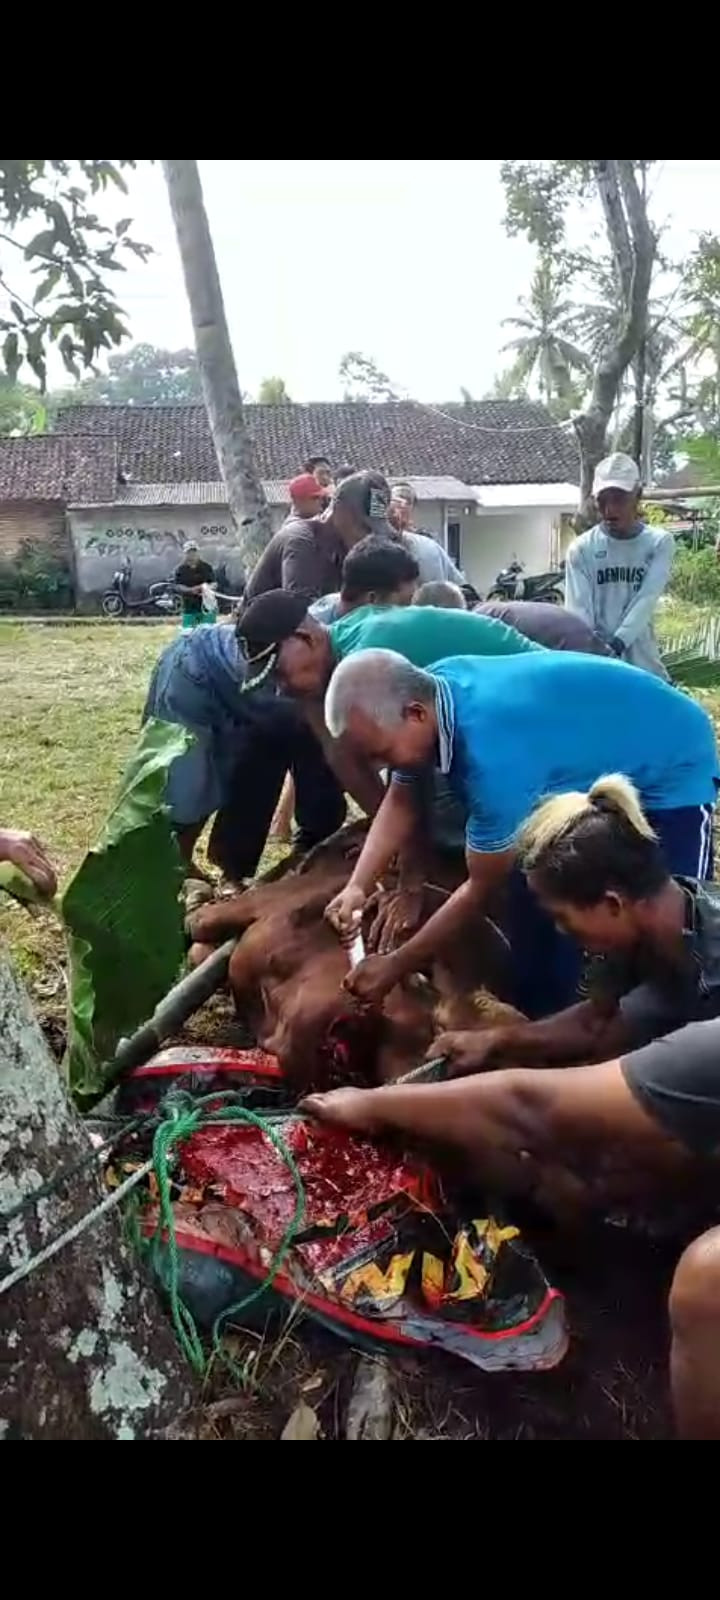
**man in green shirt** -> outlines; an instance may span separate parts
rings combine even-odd
[[[515,630],[496,619],[469,612],[431,607],[360,607],[326,627],[310,615],[302,597],[282,590],[268,591],[248,606],[238,622],[238,636],[249,666],[248,688],[272,675],[280,688],[292,697],[321,701],[337,663],[356,651],[374,648],[395,650],[417,667],[426,667],[443,658],[464,655],[512,655],[541,648]]]

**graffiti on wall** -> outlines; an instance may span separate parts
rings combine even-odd
[[[179,555],[189,537],[194,537],[181,528],[174,530],[148,529],[128,526],[111,528],[100,531],[94,530],[79,534],[82,554],[113,557]],[[235,542],[234,530],[226,524],[209,524],[200,526],[199,540],[211,543]]]

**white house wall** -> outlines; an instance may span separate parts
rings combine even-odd
[[[213,566],[226,565],[231,587],[240,583],[243,569],[228,508],[209,506],[74,508],[68,514],[75,556],[79,599],[90,598],[107,587],[125,555],[133,562],[133,585],[138,587],[169,577],[181,559],[184,542],[194,539]],[[552,562],[553,526],[559,522],[559,512],[543,507],[505,513],[465,513],[463,505],[444,505],[437,501],[423,501],[416,504],[416,524],[442,540],[446,520],[460,525],[461,564],[468,579],[483,593],[492,585],[498,571],[517,555],[529,572],[545,570]],[[287,514],[286,507],[272,506],[273,528],[279,527]]]
[[[515,558],[522,562],[529,574],[549,569],[552,561],[553,528],[560,514],[544,507],[506,513],[476,514],[458,517],[461,533],[461,564],[468,579],[482,594],[491,588],[499,571]]]
[[[169,577],[181,561],[184,542],[195,539],[206,557],[214,566],[226,565],[230,583],[239,582],[242,572],[237,546],[237,537],[228,510],[220,506],[151,508],[122,506],[69,510],[69,517],[75,557],[79,598],[94,596],[108,586],[124,557],[129,556],[133,565],[133,587],[159,581]]]

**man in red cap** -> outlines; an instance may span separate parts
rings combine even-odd
[[[326,500],[326,491],[312,473],[305,472],[292,479],[288,486],[291,504],[291,517],[305,520],[319,516],[325,508]]]
[[[244,598],[247,604],[269,590],[283,589],[304,595],[308,603],[340,589],[343,562],[348,550],[371,533],[392,539],[393,533],[387,519],[390,497],[389,485],[381,473],[365,471],[351,474],[338,485],[331,506],[320,516],[288,518],[263,551],[247,581]]]

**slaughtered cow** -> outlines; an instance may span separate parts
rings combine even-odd
[[[230,963],[229,982],[237,1009],[259,1044],[277,1058],[285,1075],[300,1089],[343,1081],[375,1082],[392,1080],[417,1066],[434,1036],[445,1029],[468,1028],[498,1022],[504,1009],[485,990],[502,991],[502,968],[507,955],[504,941],[493,924],[482,918],[473,941],[464,940],[464,951],[445,953],[429,973],[394,988],[377,1011],[360,1011],[342,986],[349,970],[349,954],[324,916],[327,905],[347,881],[364,838],[364,823],[344,829],[309,854],[296,870],[273,882],[262,882],[243,893],[202,908],[190,918],[193,962],[201,961],[211,948],[236,934],[239,942]],[[446,861],[439,860],[426,887],[426,918],[458,883]],[[378,908],[376,903],[366,911],[362,933],[367,939]]]

